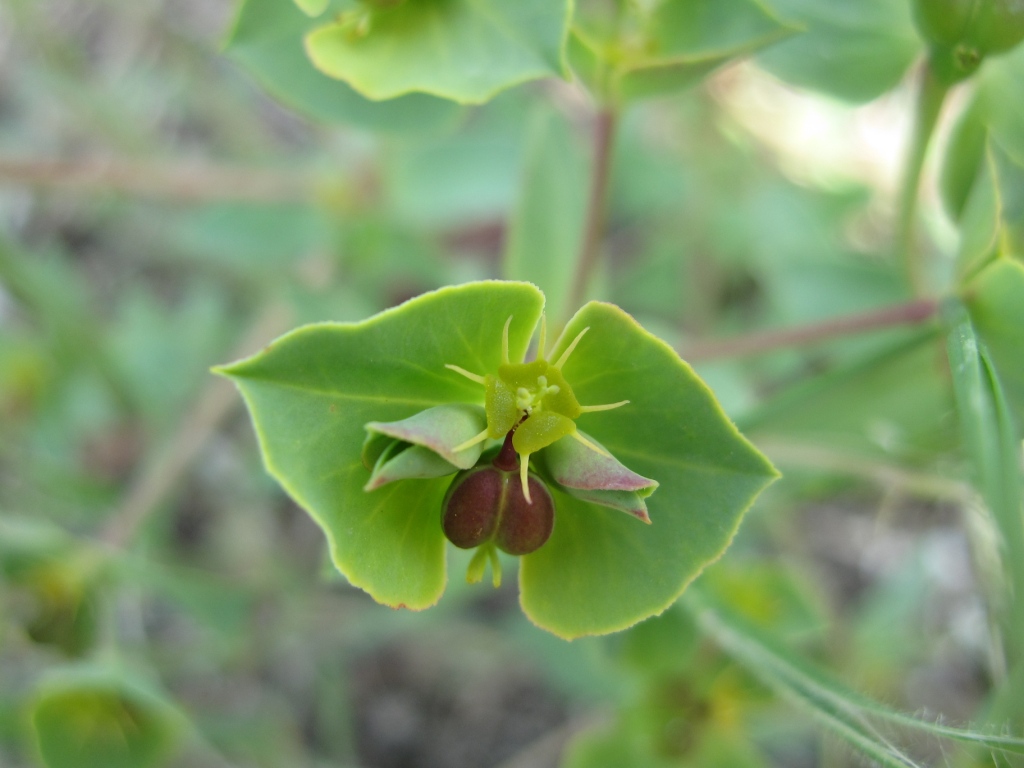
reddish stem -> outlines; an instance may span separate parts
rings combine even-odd
[[[683,358],[690,362],[702,362],[716,359],[769,353],[782,348],[804,346],[839,337],[892,326],[919,323],[932,319],[938,309],[938,301],[931,299],[922,299],[904,304],[864,313],[837,318],[797,328],[773,330],[741,336],[737,338],[693,344],[683,350]]]

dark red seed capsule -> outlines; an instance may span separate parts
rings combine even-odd
[[[508,554],[523,555],[535,551],[547,541],[552,532],[554,520],[554,504],[548,489],[540,479],[531,474],[528,480],[532,504],[528,503],[524,496],[518,471],[506,472],[489,465],[464,471],[455,477],[443,504],[442,525],[445,535],[452,543],[461,548],[473,548],[492,540],[497,547]]]
[[[528,503],[523,495],[521,482],[517,474],[506,477],[506,492],[505,507],[495,534],[495,544],[503,551],[512,555],[525,555],[537,550],[547,541],[552,532],[554,520],[554,504],[546,486],[536,477],[530,474],[528,481],[532,504]]]
[[[492,538],[499,518],[498,513],[504,488],[502,473],[491,467],[478,467],[459,473],[453,481],[443,504],[442,526],[447,539],[458,547],[467,549],[476,547]]]

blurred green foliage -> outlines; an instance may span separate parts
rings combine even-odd
[[[207,3],[196,0],[7,0],[0,9],[0,766],[497,766],[525,754],[545,765],[845,766],[862,764],[835,736],[838,732],[886,765],[1018,765],[1021,716],[1019,560],[1009,559],[1019,527],[1024,285],[1022,251],[1024,48],[990,53],[947,105],[922,185],[914,241],[948,319],[784,346],[770,343],[733,359],[693,355],[694,366],[746,434],[786,473],[756,504],[724,557],[694,583],[696,599],[617,635],[564,643],[523,619],[512,578],[498,591],[452,578],[438,607],[422,614],[379,607],[332,570],[321,533],[267,476],[235,395],[207,372],[303,322],[361,319],[433,288],[496,276],[535,280],[565,315],[588,214],[593,110],[623,107],[614,141],[603,253],[588,294],[615,302],[687,356],[720,339],[790,326],[809,327],[913,299],[892,240],[894,179],[852,162],[839,174],[813,173],[812,140],[795,157],[783,140],[802,115],[859,126],[908,112],[930,40],[918,33],[909,0],[578,1],[565,31],[547,5],[542,37],[512,51],[512,65],[471,93],[419,81],[400,86],[429,91],[376,102],[313,66],[302,39],[343,13],[410,13],[342,1],[311,17],[288,0]],[[982,735],[960,748],[964,735],[893,720],[892,711],[935,712]],[[429,56],[405,61],[405,73],[432,79]],[[435,94],[476,102],[499,86],[509,88],[482,106],[460,106]],[[448,551],[452,574],[464,573],[469,554]],[[874,710],[852,688],[889,705]],[[457,2],[448,11],[501,4]],[[465,54],[486,63],[487,44]]]

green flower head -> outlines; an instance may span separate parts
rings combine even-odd
[[[777,473],[723,415],[711,392],[673,350],[613,305],[591,301],[571,319],[556,342],[548,349],[542,320],[544,296],[527,283],[487,281],[440,289],[356,324],[324,323],[298,328],[252,357],[219,370],[236,381],[250,409],[267,469],[325,530],[335,564],[350,582],[386,605],[422,609],[434,604],[445,590],[447,533],[457,545],[478,548],[469,575],[478,580],[486,561],[497,562],[494,546],[519,556],[520,602],[529,619],[563,638],[617,631],[667,608],[703,568],[725,550],[746,508]],[[456,496],[461,522],[443,521]],[[489,495],[496,513],[479,515],[480,499]],[[538,351],[529,362],[526,353],[539,323]]]

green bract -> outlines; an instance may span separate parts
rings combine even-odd
[[[387,605],[423,609],[435,603],[444,591],[446,542],[440,523],[442,502],[455,473],[473,449],[484,448],[476,467],[488,464],[499,441],[515,426],[512,440],[520,462],[548,483],[555,506],[554,530],[546,544],[521,558],[520,583],[522,608],[535,623],[564,638],[617,631],[668,607],[705,565],[723,553],[752,499],[777,476],[769,462],[736,431],[705,386],[675,352],[614,306],[591,302],[573,318],[549,354],[525,362],[528,345],[542,313],[544,296],[527,283],[488,281],[441,289],[356,324],[324,323],[298,328],[252,357],[219,370],[236,381],[251,411],[267,469],[325,530],[335,564],[353,584]],[[363,490],[388,450],[390,462],[413,448],[427,448],[451,466],[444,476],[392,478],[372,491]],[[458,430],[437,422],[423,428],[437,407],[456,405],[464,417]],[[455,439],[470,432],[475,419],[482,432],[454,446]],[[429,448],[444,433],[443,449]]]
[[[519,0],[510,3],[499,0],[417,0],[403,3],[379,2],[367,3],[342,13],[335,22],[313,31],[306,39],[307,51],[315,66],[328,75],[346,82],[355,90],[373,100],[389,99],[414,92],[428,93],[462,103],[482,103],[504,89],[529,80],[567,73],[563,55],[572,4],[563,0]]]

